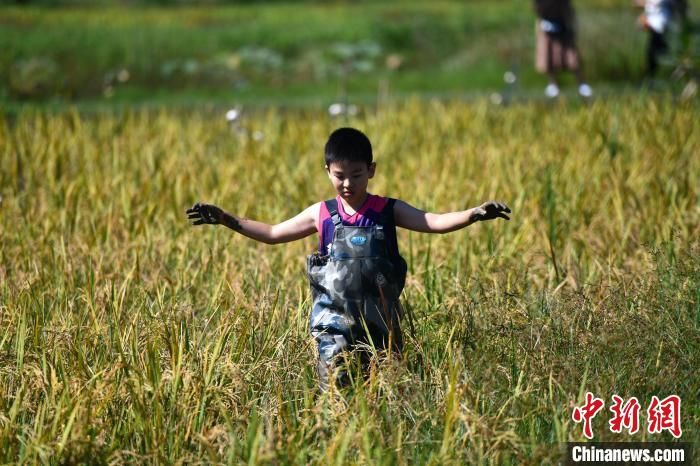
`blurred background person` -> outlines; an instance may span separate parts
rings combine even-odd
[[[535,66],[538,71],[547,75],[549,83],[545,89],[546,97],[555,98],[560,94],[558,74],[563,71],[573,71],[578,83],[578,91],[581,97],[592,97],[592,89],[584,80],[580,56],[576,45],[575,28],[575,13],[570,0],[534,0],[534,6],[537,17],[536,26],[536,49]]]
[[[649,33],[649,37],[646,54],[647,66],[646,73],[648,78],[652,78],[656,75],[658,68],[660,56],[667,52],[669,48],[666,35],[675,13],[681,18],[685,18],[687,11],[687,2],[684,0],[636,0],[636,5],[644,10],[638,18],[639,25]]]

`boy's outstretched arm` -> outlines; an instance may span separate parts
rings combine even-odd
[[[271,225],[261,222],[234,216],[215,205],[197,203],[186,212],[192,225],[212,224],[211,225],[221,224],[249,238],[269,244],[275,244],[297,240],[310,235],[316,232],[316,216],[319,210],[319,204],[312,205],[294,217],[276,225]]]
[[[425,212],[414,207],[403,201],[397,200],[394,209],[395,222],[397,226],[415,231],[429,233],[446,233],[458,230],[478,221],[492,220],[497,218],[510,219],[506,214],[511,213],[510,209],[503,203],[495,201],[488,201],[476,207],[462,211],[441,214]]]

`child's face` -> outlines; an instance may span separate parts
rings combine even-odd
[[[376,166],[374,162],[368,166],[365,162],[361,162],[338,161],[340,162],[333,162],[326,168],[330,179],[337,193],[347,202],[351,204],[364,201],[367,189],[369,179],[374,176]]]

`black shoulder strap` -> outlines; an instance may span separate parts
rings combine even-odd
[[[397,199],[392,198],[388,198],[388,201],[381,213],[382,221],[382,225],[386,228],[395,228],[394,209],[394,205]]]
[[[337,199],[333,198],[334,199],[326,200],[325,203],[326,207],[329,213],[335,227],[342,226],[342,220],[338,212],[338,206]]]

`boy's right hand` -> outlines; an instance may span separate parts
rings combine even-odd
[[[498,218],[502,218],[506,220],[511,220],[506,214],[512,213],[510,209],[506,204],[495,201],[488,201],[474,209],[472,216],[473,222],[490,220]]]
[[[221,224],[223,220],[224,212],[221,208],[211,204],[206,204],[196,203],[189,209],[187,209],[188,218],[193,226],[205,224]]]

